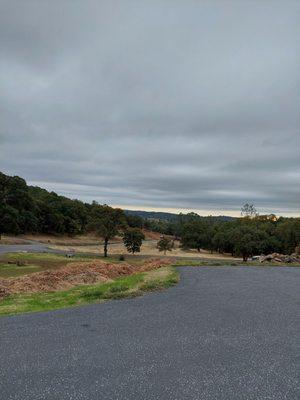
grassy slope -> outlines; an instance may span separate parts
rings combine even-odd
[[[23,294],[10,296],[0,301],[0,316],[31,312],[45,311],[68,307],[100,302],[112,299],[118,299],[137,296],[147,291],[156,290],[167,288],[177,283],[179,279],[179,275],[174,267],[166,267],[148,272],[135,274],[117,279],[113,282],[90,285],[83,285],[77,286],[69,290],[45,293]]]

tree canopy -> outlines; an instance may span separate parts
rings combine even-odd
[[[137,228],[129,228],[124,232],[123,237],[123,242],[128,252],[133,254],[137,252],[140,252],[140,250],[142,243],[145,238],[145,236],[141,230]]]
[[[89,219],[90,221],[88,226],[90,230],[94,230],[104,241],[104,257],[107,257],[108,251],[108,244],[111,239],[118,235],[121,229],[126,227],[126,219],[124,214],[122,210],[117,208],[115,209],[106,205],[102,206],[93,201],[90,212]]]
[[[165,255],[167,251],[172,251],[173,247],[174,247],[174,243],[171,239],[164,237],[160,239],[157,244],[157,247],[160,252],[164,252]]]

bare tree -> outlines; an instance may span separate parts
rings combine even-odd
[[[256,209],[254,205],[246,203],[241,209],[241,216],[244,217],[252,219],[253,218],[257,217],[259,214]]]

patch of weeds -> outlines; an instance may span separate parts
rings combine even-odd
[[[123,292],[129,290],[129,286],[123,285],[119,285],[117,286],[113,286],[110,288],[110,292],[113,293]]]
[[[179,279],[180,278],[176,275],[177,276],[173,276],[168,279],[167,280],[163,282],[164,287],[167,288],[173,286],[178,283]]]
[[[80,297],[84,298],[86,300],[90,301],[103,298],[104,297],[104,293],[103,289],[99,289],[101,288],[97,289],[90,289],[82,292]]]
[[[167,277],[163,279],[159,279],[147,281],[143,283],[140,287],[141,292],[142,291],[152,291],[156,290],[165,289],[174,286],[179,280],[179,275],[177,271],[173,270],[170,276]]]
[[[115,300],[124,298],[129,297],[131,297],[129,293],[127,292],[111,292],[106,294],[105,299],[113,299]]]

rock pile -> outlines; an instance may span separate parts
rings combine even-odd
[[[300,263],[300,255],[296,253],[290,254],[292,255],[287,255],[276,253],[271,253],[273,254],[266,255],[262,255],[259,257],[259,261],[262,263],[267,261],[270,262],[290,263]]]

